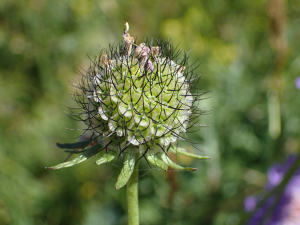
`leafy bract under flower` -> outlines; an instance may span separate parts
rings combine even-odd
[[[180,52],[169,43],[163,44],[158,42],[156,47],[147,42],[134,46],[134,39],[128,34],[128,23],[123,35],[125,43],[118,46],[110,46],[110,50],[102,53],[94,61],[84,75],[78,87],[80,91],[74,95],[80,107],[81,113],[73,113],[74,116],[85,122],[91,135],[89,142],[85,142],[86,146],[91,143],[96,143],[92,148],[106,149],[107,153],[95,163],[100,164],[110,161],[118,154],[124,156],[124,167],[121,173],[131,174],[133,170],[132,161],[136,158],[131,155],[140,154],[146,157],[149,163],[166,170],[169,165],[173,169],[194,171],[194,168],[184,168],[172,162],[166,154],[169,150],[175,152],[198,158],[194,155],[173,147],[177,140],[187,140],[186,133],[189,128],[194,125],[193,120],[202,112],[193,105],[198,100],[199,94],[191,95],[192,82],[196,79],[187,64],[187,55],[178,58]],[[90,149],[77,158],[50,169],[56,169],[80,162],[93,155]],[[118,179],[117,189],[126,184],[130,176],[125,175],[126,179]],[[58,147],[66,147],[65,144]],[[76,147],[81,145],[77,143]]]

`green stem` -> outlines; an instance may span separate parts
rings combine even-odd
[[[138,179],[139,163],[138,158],[139,160],[139,154],[136,154],[136,162],[133,173],[132,174],[127,184],[127,197],[128,217],[128,225],[139,225],[139,221],[138,194]]]

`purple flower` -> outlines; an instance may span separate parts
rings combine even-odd
[[[255,225],[259,224],[266,225],[300,225],[300,168],[295,172],[282,192],[281,196],[271,195],[260,208],[255,209],[260,202],[263,198],[263,196],[249,196],[245,199],[244,203],[245,209],[248,212],[255,211],[247,224],[250,225]],[[267,173],[268,181],[265,187],[266,192],[269,192],[278,185],[279,185],[286,173],[288,171],[295,160],[295,156],[290,156],[284,164],[274,163],[269,169]]]
[[[297,77],[295,80],[295,85],[298,90],[300,90],[300,77]]]
[[[257,198],[253,196],[249,196],[245,199],[244,204],[244,206],[246,211],[249,212],[253,211],[256,207],[257,203]]]

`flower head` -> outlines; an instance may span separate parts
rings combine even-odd
[[[58,143],[59,147],[72,149],[83,148],[84,153],[76,159],[61,164],[55,167],[51,167],[48,169],[56,169],[73,165],[105,149],[106,153],[95,163],[99,165],[110,161],[117,156],[122,156],[124,164],[121,178],[119,177],[116,189],[126,185],[134,166],[136,153],[146,158],[148,162],[167,171],[168,166],[175,169],[194,171],[196,168],[184,168],[171,161],[166,153],[170,152],[179,153],[201,159],[207,159],[208,157],[197,156],[187,152],[183,149],[175,147],[175,143],[179,140],[187,140],[186,133],[189,128],[195,125],[194,120],[203,112],[196,107],[195,103],[199,98],[200,94],[191,94],[193,81],[198,77],[193,76],[193,71],[188,68],[186,55],[178,59],[179,52],[169,43],[159,43],[155,46],[148,42],[135,45],[134,38],[130,36],[128,22],[123,33],[124,42],[118,46],[110,46],[109,51],[104,51],[92,62],[90,67],[83,76],[78,86],[79,91],[75,94],[75,98],[79,105],[81,112],[72,115],[86,123],[88,134],[84,135],[90,139],[73,144],[62,145]],[[77,153],[79,150],[72,150],[71,153]]]

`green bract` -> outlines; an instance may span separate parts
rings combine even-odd
[[[70,166],[80,162],[106,148],[106,153],[96,161],[98,165],[112,160],[122,154],[124,165],[115,188],[121,188],[126,184],[133,170],[135,163],[135,154],[145,156],[148,162],[162,169],[167,170],[168,166],[174,169],[192,171],[197,169],[181,167],[170,160],[167,154],[168,151],[182,154],[201,159],[207,159],[208,157],[197,156],[174,147],[177,140],[181,139],[185,140],[187,129],[195,124],[191,121],[201,113],[193,104],[199,99],[197,94],[191,95],[192,81],[196,79],[188,68],[186,55],[177,60],[179,53],[170,43],[154,45],[147,43],[143,43],[134,46],[134,39],[128,34],[128,26],[123,34],[125,42],[117,47],[111,46],[108,52],[102,52],[83,76],[79,86],[80,91],[74,96],[82,112],[73,115],[85,122],[90,132],[85,134],[79,142],[73,145],[73,149],[80,148],[84,149],[84,153],[77,158],[48,169],[57,169]],[[58,145],[63,148],[72,148],[72,144]],[[77,150],[70,151],[77,154]]]

